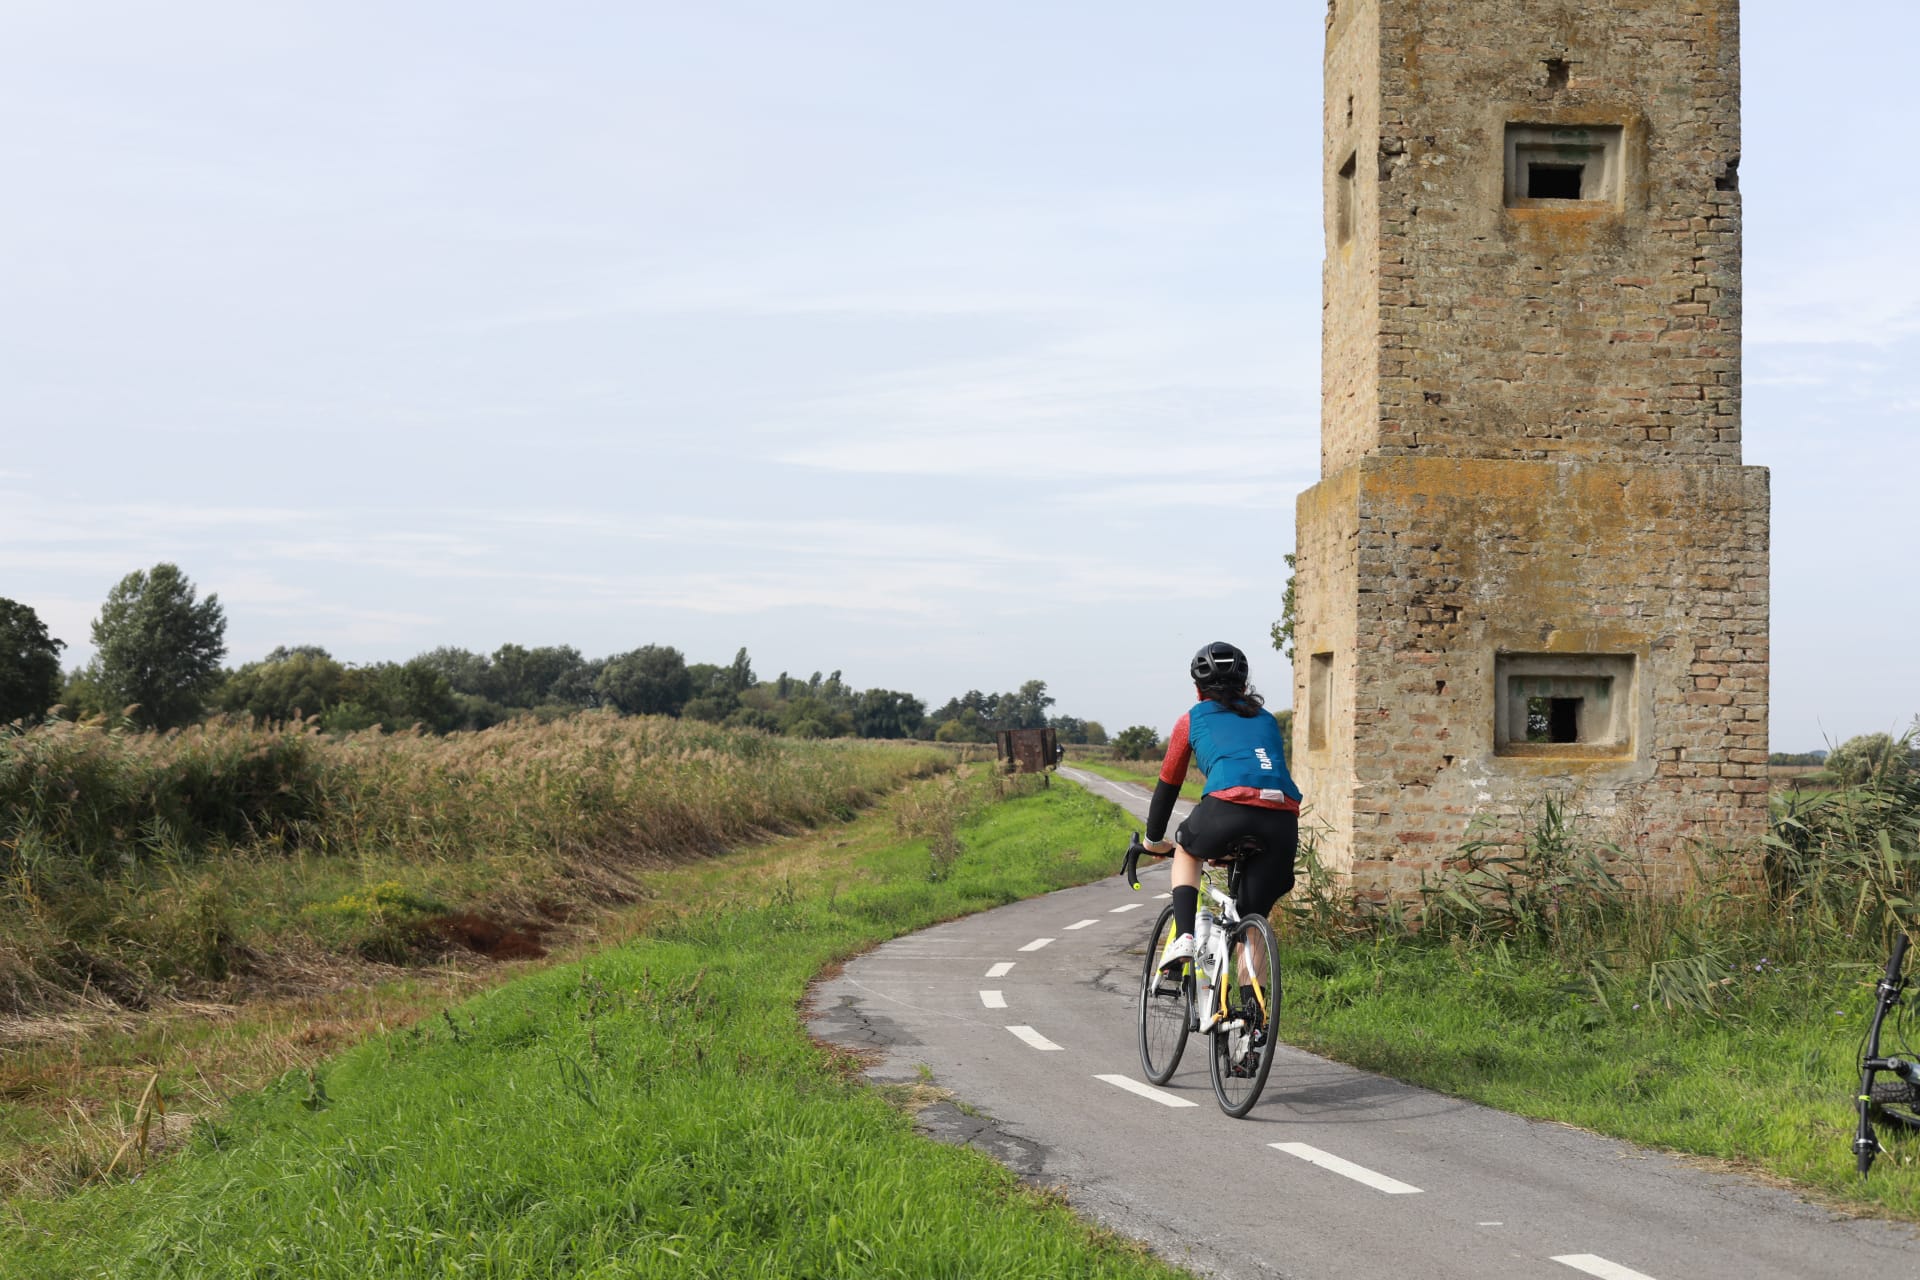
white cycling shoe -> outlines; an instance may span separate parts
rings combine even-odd
[[[1164,972],[1192,960],[1196,949],[1194,935],[1190,933],[1183,933],[1169,942],[1160,959],[1159,968]]]

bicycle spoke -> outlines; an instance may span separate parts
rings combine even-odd
[[[1159,964],[1161,954],[1174,935],[1173,908],[1165,907],[1150,934],[1142,972],[1138,1017],[1138,1033],[1141,1065],[1149,1082],[1163,1085],[1173,1074],[1182,1055],[1189,1032],[1192,1001],[1192,979],[1184,970],[1173,974],[1162,973]]]
[[[1276,940],[1265,917],[1250,914],[1233,930],[1226,973],[1222,977],[1221,1001],[1227,1017],[1211,1037],[1210,1074],[1219,1104],[1228,1115],[1236,1117],[1247,1115],[1259,1097],[1272,1066],[1281,993]]]

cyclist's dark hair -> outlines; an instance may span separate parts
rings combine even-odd
[[[1261,713],[1264,706],[1264,697],[1250,686],[1243,683],[1236,686],[1213,685],[1200,687],[1199,691],[1202,697],[1219,705],[1244,718],[1250,718]]]

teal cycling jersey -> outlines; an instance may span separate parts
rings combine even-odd
[[[1264,793],[1278,792],[1297,804],[1303,796],[1287,769],[1283,740],[1276,719],[1265,711],[1245,718],[1210,700],[1197,703],[1187,714],[1188,739],[1196,763],[1205,777],[1208,794],[1244,788]]]

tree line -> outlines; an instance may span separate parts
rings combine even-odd
[[[166,563],[127,575],[111,590],[90,630],[96,655],[84,666],[64,671],[59,657],[67,645],[51,635],[32,607],[0,597],[0,724],[37,720],[56,708],[69,718],[126,717],[140,727],[170,730],[219,712],[272,723],[315,718],[322,729],[335,732],[419,726],[436,733],[481,728],[523,715],[553,718],[588,709],[679,717],[800,737],[914,738],[954,742],[988,742],[998,729],[1052,727],[1064,742],[1104,744],[1107,733],[1098,722],[1048,713],[1055,702],[1040,679],[999,695],[971,690],[933,711],[911,693],[880,688],[855,689],[838,672],[759,679],[744,647],[726,664],[692,662],[673,646],[654,644],[591,659],[572,646],[502,645],[491,654],[442,646],[402,662],[342,663],[319,645],[284,646],[237,668],[224,667],[226,617],[216,595],[201,597],[178,566]]]

